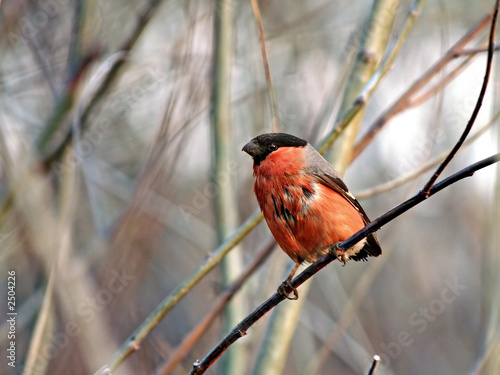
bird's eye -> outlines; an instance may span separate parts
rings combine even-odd
[[[269,147],[270,150],[273,151],[277,150],[278,148],[275,144],[271,144]]]

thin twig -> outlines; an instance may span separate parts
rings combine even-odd
[[[252,8],[257,25],[258,29],[264,70],[268,88],[271,103],[272,123],[272,132],[279,132],[280,127],[279,120],[279,115],[278,106],[273,83],[269,65],[269,63],[265,38],[260,10],[257,0],[251,0]]]
[[[367,375],[373,375],[377,366],[380,361],[380,357],[377,355],[376,354],[373,358],[373,361],[371,367],[368,372]]]
[[[118,75],[125,63],[126,59],[117,59],[109,69],[106,76],[102,80],[100,85],[90,100],[81,117],[81,131],[83,132],[87,126],[86,122],[91,112],[97,105],[104,96],[115,81]],[[151,0],[139,16],[137,25],[128,38],[122,44],[118,50],[122,52],[129,53],[135,45],[142,33],[154,14],[157,8],[161,4],[162,0]],[[63,140],[54,151],[48,155],[44,155],[44,164],[48,166],[62,155],[65,148],[71,141],[73,134],[73,130],[69,128]],[[52,126],[57,129],[61,126],[64,116],[60,116]],[[64,110],[69,110],[69,108]]]
[[[460,51],[486,27],[487,27],[492,17],[490,12],[474,27],[458,41],[433,65],[402,94],[387,110],[382,113],[375,122],[371,125],[369,130],[356,145],[352,156],[354,160],[367,146],[381,130],[388,120],[408,107],[411,97],[429,83],[432,78],[446,66],[449,62],[455,58],[457,51]]]
[[[356,198],[360,200],[369,198],[375,195],[387,192],[396,188],[418,177],[427,171],[436,166],[444,160],[448,154],[448,152],[444,152],[426,163],[417,169],[409,172],[395,179],[363,191],[355,193]],[[464,142],[463,146],[469,145],[491,128],[500,117],[500,110],[488,123],[480,128],[477,132],[472,135]]]
[[[413,107],[417,106],[426,101],[442,90],[446,86],[464,70],[467,65],[471,62],[475,55],[468,55],[463,61],[450,72],[441,78],[439,82],[422,94],[414,98],[410,98],[405,109],[409,109]],[[386,122],[390,119],[389,118],[385,118]]]
[[[468,49],[464,49],[461,51],[457,51],[455,56],[453,57],[456,57],[468,55],[475,55],[479,53],[487,52],[488,50],[488,46],[484,46],[486,47],[472,48]],[[500,46],[495,46],[494,49],[494,51],[500,51]]]
[[[494,51],[495,34],[500,0],[496,0],[495,6],[491,23],[491,27],[490,29],[486,70],[481,89],[475,107],[469,120],[459,140],[446,158],[426,184],[423,189],[423,194],[428,194],[431,188],[449,163],[457,153],[467,137],[476,119],[482,104],[486,91],[488,85]]]
[[[396,218],[440,191],[453,184],[467,177],[471,176],[477,171],[500,161],[500,153],[498,153],[471,165],[461,170],[438,183],[432,186],[428,194],[424,194],[422,190],[413,196],[387,212],[376,219],[348,239],[338,244],[339,248],[347,249],[350,248],[370,234],[378,230],[382,227]],[[224,351],[228,349],[236,340],[245,335],[248,329],[257,321],[268,312],[275,307],[285,299],[285,295],[277,292],[262,304],[244,319],[215,346],[205,357],[202,361],[197,361],[190,372],[189,375],[199,375],[204,373]],[[285,292],[289,293],[294,289],[301,285],[315,274],[337,258],[333,253],[329,253],[311,265],[295,278],[291,281],[291,286],[285,288]]]

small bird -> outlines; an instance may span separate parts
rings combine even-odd
[[[307,141],[286,133],[269,133],[259,135],[246,144],[242,150],[250,155],[254,162],[253,169],[255,178],[254,189],[260,208],[271,232],[282,249],[295,263],[294,269],[277,290],[290,299],[298,299],[298,292],[292,288],[295,298],[289,298],[285,292],[286,285],[291,286],[291,281],[300,264],[304,262],[311,263],[332,250],[344,264],[350,259],[357,261],[381,254],[381,248],[375,233],[370,235],[349,249],[345,250],[337,248],[336,243],[345,240],[371,222],[360,204],[350,192],[338,173]]]

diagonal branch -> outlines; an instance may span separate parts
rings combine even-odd
[[[456,144],[446,158],[440,165],[432,176],[422,190],[424,194],[429,194],[431,188],[444,170],[456,154],[466,139],[476,119],[482,104],[488,84],[490,75],[495,44],[495,32],[497,21],[500,0],[496,0],[491,25],[489,37],[487,61],[485,74],[479,96],[474,109],[464,131]]]
[[[375,355],[373,359],[373,361],[371,367],[368,372],[367,375],[373,375],[377,366],[380,361],[381,358],[377,355]]]
[[[380,131],[388,121],[391,118],[415,103],[411,103],[412,97],[426,86],[437,73],[443,70],[445,66],[459,54],[468,43],[476,37],[487,26],[491,19],[491,14],[489,13],[474,27],[461,38],[435,63],[419,78],[387,109],[378,117],[365,135],[360,140],[355,147],[352,157],[354,159],[362,152]]]
[[[125,65],[126,59],[122,59],[115,60],[98,88],[91,98],[80,119],[82,130],[87,126],[86,122],[89,117],[92,110],[96,107],[118,77]],[[119,51],[127,53],[131,52],[157,9],[162,2],[161,0],[150,0],[139,16],[137,24],[133,31],[120,47]],[[49,166],[62,155],[68,144],[70,144],[73,136],[73,131],[71,127],[66,133],[64,138],[55,150],[51,150],[47,155],[43,154],[43,164]],[[61,127],[65,116],[69,108],[65,108],[58,119],[52,120],[54,122],[47,125],[53,128],[53,132]]]
[[[352,236],[339,244],[339,248],[350,248],[370,234],[378,230],[385,225],[412,208],[435,194],[451,185],[467,177],[470,177],[477,171],[500,161],[500,153],[498,153],[471,165],[461,170],[438,183],[432,186],[428,194],[421,191],[376,219]],[[202,374],[214,363],[217,358],[237,340],[246,334],[246,331],[257,321],[268,312],[275,307],[285,299],[284,295],[277,292],[244,319],[230,332],[207,354],[203,360],[195,363],[189,375],[197,375]],[[291,287],[286,287],[286,292],[289,293],[295,288],[297,288],[319,271],[336,259],[336,257],[333,253],[329,253],[311,265],[295,278],[291,283]]]
[[[415,179],[440,164],[447,156],[448,152],[444,152],[428,161],[420,167],[414,170],[400,176],[395,179],[368,189],[358,192],[354,194],[358,200],[366,199],[374,195],[380,194],[394,189],[410,181]],[[500,111],[496,111],[498,112],[491,118],[489,122],[468,138],[462,147],[472,144],[476,140],[492,127],[500,117]]]
[[[225,306],[227,305],[235,294],[242,286],[245,281],[252,275],[255,270],[261,266],[271,253],[277,242],[272,237],[265,245],[262,249],[252,261],[245,269],[234,283],[230,286],[221,294],[217,298],[212,308],[198,324],[192,329],[190,333],[185,336],[182,341],[171,355],[169,359],[161,369],[161,374],[166,375],[171,374],[175,367],[182,361],[189,351],[209,328]]]
[[[147,318],[140,324],[126,341],[121,346],[110,360],[109,368],[114,371],[130,354],[138,350],[142,342],[147,336],[156,326],[197,283],[224,258],[229,251],[242,241],[245,236],[255,227],[259,224],[263,217],[260,210],[256,210],[228,239],[221,244],[200,263],[194,271],[168,295],[159,304]]]

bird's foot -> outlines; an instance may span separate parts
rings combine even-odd
[[[297,289],[293,287],[291,283],[291,279],[287,278],[286,280],[281,283],[277,290],[277,292],[281,294],[286,298],[290,300],[297,300],[298,298],[298,293]],[[291,287],[294,296],[293,297],[289,296],[289,292],[288,294],[286,290]]]
[[[339,262],[343,263],[343,266],[345,266],[349,260],[350,259],[348,253],[347,255],[346,251],[340,248],[339,249],[338,243],[335,243],[335,244],[331,246],[329,250],[330,254],[334,255],[339,261]]]

